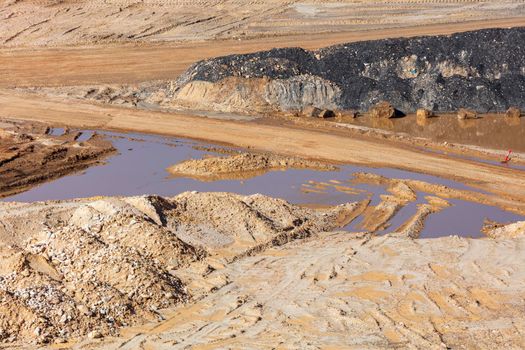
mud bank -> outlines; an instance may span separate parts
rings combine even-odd
[[[185,161],[171,166],[167,169],[169,173],[175,176],[179,176],[190,177],[205,181],[212,181],[222,179],[246,179],[263,174],[271,170],[302,169],[306,169],[330,171],[334,171],[338,169],[336,166],[325,163],[293,157],[288,157],[269,154],[245,153],[240,153],[226,157],[210,157],[202,159],[192,160]]]
[[[114,149],[109,142],[94,134],[86,138],[79,132],[71,132],[64,130],[54,135],[49,132],[49,128],[43,124],[2,120],[0,124],[0,197],[6,197],[26,190],[39,184],[53,180],[63,176],[83,170],[94,165],[101,164],[104,158],[114,153]]]
[[[289,241],[344,226],[357,214],[358,204],[348,204],[319,210],[309,209],[291,205],[284,201],[259,195],[244,196],[222,193],[185,193],[173,198],[152,196],[117,198],[105,198],[28,204],[16,203],[0,203],[0,320],[0,342],[46,343],[52,341],[60,342],[89,334],[92,338],[117,333],[119,328],[162,318],[157,310],[189,301],[192,296],[187,287],[176,275],[178,271],[206,258],[225,264],[241,256],[246,256]]]
[[[379,40],[344,44],[314,51],[309,51],[298,48],[279,49],[244,55],[234,55],[201,61],[193,66],[177,80],[172,96],[180,104],[192,108],[247,112],[260,112],[298,110],[311,105],[321,108],[346,110],[350,109],[366,111],[377,102],[385,100],[404,113],[413,112],[422,107],[435,111],[443,112],[469,108],[482,113],[501,112],[514,105],[524,109],[525,75],[523,57],[525,53],[525,27],[509,29],[489,29],[442,36]]]

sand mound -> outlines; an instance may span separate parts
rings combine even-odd
[[[260,195],[244,196],[222,193],[185,193],[173,198],[164,198],[156,196],[92,199],[29,204],[0,203],[0,342],[49,342],[85,335],[91,332],[93,336],[117,333],[120,327],[144,322],[160,317],[157,311],[191,299],[184,283],[175,275],[177,271],[210,256],[228,260],[292,240],[339,227],[353,218],[352,213],[358,208],[358,204],[349,204],[323,210],[306,209]]]
[[[509,224],[503,225],[505,224],[490,223],[486,223],[482,231],[489,237],[495,239],[507,239],[512,238],[525,237],[525,221],[520,221],[522,222],[517,222]]]
[[[261,174],[271,170],[280,170],[292,168],[297,169],[310,169],[332,171],[338,169],[335,166],[320,162],[293,157],[280,156],[271,154],[242,153],[226,157],[213,157],[196,160],[188,160],[172,166],[167,169],[172,175],[197,178],[201,180],[213,181],[220,179],[247,179]]]

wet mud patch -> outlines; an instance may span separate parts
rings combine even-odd
[[[488,149],[505,150],[511,149],[515,152],[525,152],[525,118],[512,118],[504,117],[503,110],[498,114],[484,114],[475,119],[459,120],[455,114],[444,113],[428,118],[422,119],[413,114],[401,118],[381,119],[365,117],[351,118],[344,118],[343,123],[357,127],[374,128],[398,134],[406,134],[416,138],[422,138],[437,142],[452,144],[471,145]]]
[[[5,197],[28,190],[40,184],[48,182],[69,174],[81,171],[91,166],[100,165],[106,157],[112,154],[115,150],[107,140],[93,133],[85,133],[77,131],[73,131],[63,128],[48,128],[45,124],[24,122],[13,120],[5,120],[0,126],[0,197]]]
[[[416,214],[418,206],[426,204],[426,196],[436,196],[449,201],[451,207],[429,214],[419,237],[436,237],[454,234],[477,237],[481,236],[480,230],[485,219],[506,223],[523,220],[523,216],[499,208],[502,203],[492,201],[494,197],[459,182],[448,180],[434,176],[395,169],[342,165],[336,170],[328,167],[320,171],[309,169],[275,169],[247,179],[220,179],[213,181],[205,181],[184,177],[173,178],[166,170],[169,166],[193,159],[205,159],[238,155],[243,150],[175,138],[152,135],[96,132],[112,142],[118,153],[101,166],[86,169],[82,174],[67,176],[5,199],[5,201],[30,202],[100,196],[124,196],[150,194],[174,196],[186,191],[209,192],[231,192],[246,195],[259,193],[273,197],[282,198],[292,203],[317,206],[334,205],[368,200],[370,207],[378,206],[382,201],[382,196],[389,195],[388,188],[401,178],[417,195],[416,200],[405,200],[382,225],[375,226],[374,233],[380,235],[395,231]],[[345,228],[349,231],[363,231],[361,215]],[[83,131],[83,135],[91,135],[94,131]],[[364,173],[373,174],[369,177],[357,175]]]

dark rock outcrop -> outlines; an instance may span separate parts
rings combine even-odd
[[[394,107],[404,112],[414,112],[421,107],[433,111],[455,111],[461,108],[468,108],[480,113],[493,112],[505,112],[511,105],[525,110],[525,27],[509,29],[490,29],[440,36],[391,39],[344,44],[313,51],[296,48],[275,49],[251,54],[227,56],[198,62],[179,78],[177,86],[179,92],[192,83],[206,83],[206,90],[218,82],[233,81],[233,86],[248,94],[257,94],[256,101],[263,101],[274,110],[301,109],[311,104],[321,108],[332,108],[366,110],[381,100],[389,101]],[[255,89],[246,88],[245,81],[261,81],[264,87]]]

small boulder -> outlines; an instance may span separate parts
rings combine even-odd
[[[417,110],[416,114],[417,118],[425,119],[430,117],[431,115],[431,111],[428,110],[423,108],[421,108]]]
[[[335,117],[335,113],[331,110],[325,109],[320,112],[317,117],[320,118],[325,119],[329,118],[333,118]]]
[[[386,101],[382,101],[370,108],[369,112],[369,116],[373,118],[378,118],[387,119],[392,118],[396,116],[396,112],[395,108],[388,102]]]
[[[506,112],[506,117],[509,118],[520,118],[521,116],[521,111],[519,108],[515,107],[510,107]]]
[[[316,107],[312,106],[306,106],[302,111],[302,115],[306,117],[312,117],[317,118],[321,114],[322,110]]]
[[[463,108],[461,108],[458,112],[457,116],[459,120],[473,119],[477,119],[478,117],[477,113],[475,111]]]

